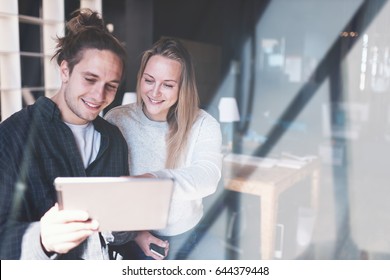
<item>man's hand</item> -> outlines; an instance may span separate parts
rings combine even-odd
[[[41,242],[43,247],[46,252],[51,253],[65,254],[80,244],[92,234],[98,230],[99,225],[96,220],[89,220],[89,216],[87,212],[83,211],[63,210],[59,210],[57,204],[47,211],[40,221],[41,229]]]
[[[138,232],[137,236],[135,237],[135,241],[142,250],[146,256],[148,256],[158,260],[164,259],[164,257],[162,257],[154,253],[150,250],[150,244],[153,243],[157,245],[158,246],[165,248],[165,256],[167,256],[169,249],[169,243],[166,241],[161,240],[154,236],[150,233],[147,231],[140,231],[142,232]]]

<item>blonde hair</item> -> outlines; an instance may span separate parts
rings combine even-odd
[[[151,49],[145,51],[142,57],[140,67],[137,78],[137,87],[138,103],[142,106],[144,106],[139,90],[142,77],[147,64],[149,60],[152,56],[159,55],[179,62],[181,66],[181,74],[179,84],[178,100],[169,110],[167,117],[167,121],[169,126],[169,131],[166,137],[167,149],[166,168],[175,168],[182,160],[187,149],[187,145],[190,132],[199,112],[199,98],[196,84],[194,68],[190,54],[180,41],[170,38],[163,38],[156,42]]]

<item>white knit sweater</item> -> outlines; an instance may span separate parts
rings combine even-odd
[[[146,173],[151,173],[160,178],[173,178],[175,183],[172,202],[168,222],[168,226],[164,229],[156,232],[160,235],[171,236],[180,234],[196,226],[203,214],[202,198],[214,193],[221,177],[222,156],[221,151],[221,133],[219,123],[205,111],[201,110],[197,119],[192,128],[188,144],[188,150],[181,167],[174,169],[165,169],[166,151],[165,139],[168,129],[168,122],[156,122],[148,119],[137,104],[134,103],[113,108],[104,116],[108,121],[119,127],[127,142],[129,149],[129,163],[131,175],[138,175]]]

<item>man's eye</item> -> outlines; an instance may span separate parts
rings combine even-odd
[[[107,89],[111,91],[116,91],[118,87],[113,85],[107,85]]]
[[[85,80],[90,83],[94,83],[95,81],[95,79],[91,78],[87,78],[86,76]]]

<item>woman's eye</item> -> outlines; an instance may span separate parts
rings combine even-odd
[[[174,87],[172,86],[174,85],[168,84],[164,84],[164,87],[169,88],[169,89]]]
[[[149,79],[145,79],[145,82],[148,84],[152,84],[153,82],[153,81]]]

